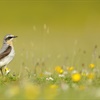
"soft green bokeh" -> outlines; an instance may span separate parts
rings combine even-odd
[[[98,56],[100,52],[100,38],[99,40],[100,32],[100,2],[97,0],[44,0],[0,0],[0,45],[2,45],[2,42],[4,35],[9,33],[20,36],[14,42],[14,44],[16,52],[16,56],[13,62],[9,65],[12,70],[15,71],[19,71],[23,69],[24,68],[21,68],[23,62],[25,66],[26,66],[30,68],[34,66],[36,62],[40,59],[46,63],[45,66],[48,67],[52,67],[58,65],[73,65],[73,64],[79,67],[81,63],[85,63],[87,64],[92,62],[92,55],[94,47],[96,44],[98,46],[97,50]],[[66,57],[70,57],[69,58],[68,62],[66,61]],[[86,51],[86,55],[83,54],[84,49]],[[100,64],[98,59],[96,64]]]
[[[0,99],[17,99],[15,100],[24,99],[30,99],[39,100],[43,99],[58,100],[63,100],[67,99],[74,100],[91,100],[89,99],[95,100],[100,99],[100,69],[99,71],[100,63],[100,6],[100,0],[0,0],[0,46],[1,48],[3,39],[6,34],[13,34],[19,36],[14,41],[14,46],[16,53],[14,60],[7,66],[11,70],[10,74],[3,76],[0,75]],[[72,80],[72,74],[75,74],[76,71],[82,77],[76,82]],[[60,65],[60,72],[54,69],[56,68],[57,66],[58,70]],[[68,71],[68,68],[70,68],[73,67],[73,69]],[[94,67],[89,67],[89,65],[94,65]]]

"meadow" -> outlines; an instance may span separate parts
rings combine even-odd
[[[13,42],[16,54],[13,61],[8,65],[6,69],[3,70],[5,76],[0,75],[0,100],[100,100],[100,2],[97,0],[50,0],[0,0],[0,46],[1,48],[3,39],[6,34],[11,34],[19,36]]]
[[[76,40],[72,43],[72,47],[69,46],[63,47],[63,42],[60,41],[61,44],[57,47],[58,41],[56,45],[47,45],[49,44],[49,40],[47,40],[47,38],[49,34],[47,30],[47,27],[44,23],[42,35],[42,39],[38,42],[33,39],[28,42],[29,41],[20,42],[22,37],[21,36],[21,35],[13,41],[16,53],[16,55],[13,61],[9,64],[7,69],[2,71],[4,71],[4,76],[0,75],[0,99],[9,100],[7,99],[20,100],[77,100],[99,100],[100,98],[100,70],[99,66],[100,62],[99,48],[98,45],[94,45],[90,53],[89,50],[91,50],[87,48],[81,49],[78,40]],[[37,40],[36,36],[33,38],[36,38]],[[27,37],[26,34],[25,37]],[[46,36],[43,35],[48,35]],[[28,44],[28,49],[27,47]]]

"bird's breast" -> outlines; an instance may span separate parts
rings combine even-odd
[[[15,53],[14,49],[13,47],[9,55],[8,56],[10,57],[14,57]]]

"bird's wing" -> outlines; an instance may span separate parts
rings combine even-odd
[[[11,51],[11,46],[8,46],[6,50],[0,54],[0,60],[7,56]]]

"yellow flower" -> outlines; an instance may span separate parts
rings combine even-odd
[[[90,64],[89,66],[92,70],[95,66],[94,64]]]
[[[87,77],[90,79],[94,79],[95,76],[94,73],[89,73]]]
[[[72,76],[72,80],[75,82],[77,82],[81,80],[81,75],[78,73],[74,73]]]
[[[62,68],[60,67],[62,66],[56,66],[55,69],[55,71],[59,72]]]
[[[65,71],[60,67],[62,66],[56,66],[55,69],[55,71],[59,73],[60,74],[61,74]]]
[[[74,70],[74,67],[72,65],[71,67],[67,67],[67,70],[70,71]]]
[[[5,75],[7,75],[10,71],[10,69],[6,67],[5,70]]]
[[[59,72],[61,74],[64,72],[62,68]]]

